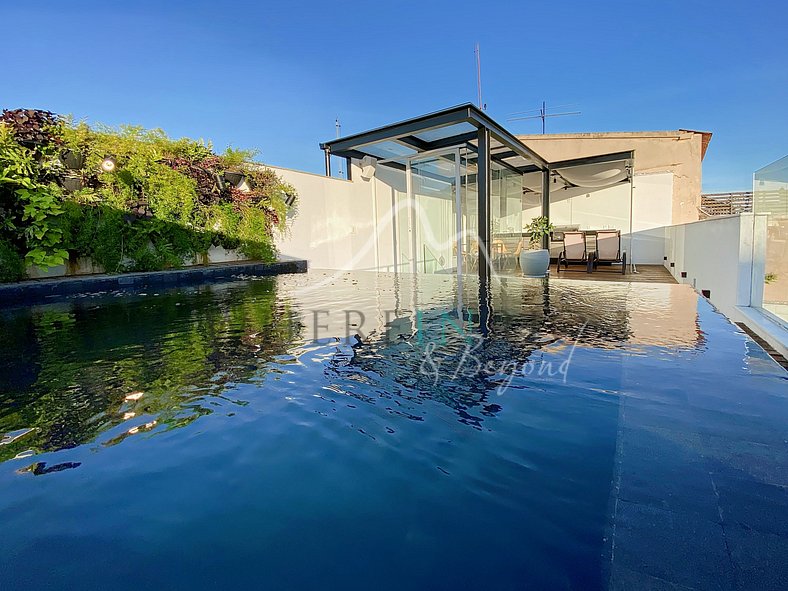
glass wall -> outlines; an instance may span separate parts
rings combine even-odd
[[[457,152],[452,152],[412,159],[410,165],[413,200],[414,227],[415,231],[413,251],[416,259],[416,273],[437,273],[453,271],[457,268]]]
[[[438,153],[397,159],[395,167],[379,165],[377,175],[376,220],[378,269],[389,271],[427,273],[451,273],[456,272],[459,260],[464,273],[478,273],[478,169],[476,152],[466,148],[456,148]],[[541,195],[525,188],[522,174],[493,162],[491,166],[490,208],[491,261],[496,270],[516,270],[519,264],[517,256],[522,245],[523,225],[541,213]]]
[[[460,151],[461,161],[461,183],[462,187],[461,198],[461,229],[460,242],[462,251],[463,273],[478,272],[478,199],[477,176],[478,171],[476,153],[463,147]]]
[[[765,249],[765,264],[763,270],[763,277],[753,277],[753,283],[757,285],[763,282],[763,308],[788,324],[788,156],[779,160],[755,172],[753,179],[753,210],[756,216],[756,223],[763,223],[757,218],[764,215],[766,226]]]
[[[491,236],[490,253],[493,269],[500,271],[515,270],[519,264],[517,256],[522,245],[523,233],[523,175],[492,161],[491,168],[490,212],[491,224]]]

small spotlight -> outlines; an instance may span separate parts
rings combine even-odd
[[[101,169],[105,172],[111,172],[115,170],[116,166],[116,160],[112,157],[107,155],[102,161],[100,165]]]
[[[287,207],[292,207],[294,204],[296,200],[296,196],[291,194],[286,194],[285,203]]]

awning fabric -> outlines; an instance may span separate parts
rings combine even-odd
[[[627,163],[624,159],[620,161],[597,163],[564,168],[558,170],[560,176],[576,186],[586,188],[600,188],[605,187],[619,183],[628,179]]]

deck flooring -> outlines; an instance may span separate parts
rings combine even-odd
[[[625,276],[620,273],[620,266],[600,266],[592,273],[588,273],[582,266],[570,266],[568,270],[562,268],[559,274],[555,262],[550,267],[550,276],[551,280],[558,279],[623,282],[638,283],[661,283],[676,284],[677,282],[666,268],[661,265],[637,265],[637,273],[628,272]],[[496,271],[500,275],[519,275],[519,269]]]

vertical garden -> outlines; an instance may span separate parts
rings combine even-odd
[[[248,259],[271,261],[275,258],[274,233],[285,231],[289,209],[295,206],[297,192],[271,170],[253,161],[254,152],[228,149],[222,154],[215,153],[210,144],[185,138],[173,140],[162,131],[122,125],[119,129],[89,126],[44,110],[5,110],[0,118],[0,282],[23,280],[31,268],[45,269],[61,265],[74,266],[80,261],[90,261],[97,269],[112,273],[167,269],[205,260],[205,255],[214,245],[237,251]]]

